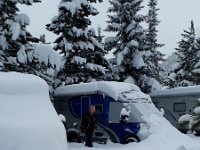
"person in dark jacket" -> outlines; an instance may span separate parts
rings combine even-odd
[[[89,109],[89,112],[85,114],[82,118],[81,126],[81,130],[84,134],[85,132],[86,139],[85,146],[92,147],[93,147],[92,140],[92,136],[95,131],[97,127],[96,126],[96,118],[95,113],[96,111],[95,106],[91,105]]]

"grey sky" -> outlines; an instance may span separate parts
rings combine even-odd
[[[167,44],[160,50],[164,53],[168,55],[172,53],[177,46],[177,42],[181,39],[181,34],[184,29],[188,29],[191,19],[193,19],[195,23],[195,26],[198,32],[200,28],[200,0],[158,0],[159,5],[158,6],[160,9],[159,14],[159,18],[161,22],[158,28],[159,32],[158,38],[160,42]],[[29,26],[29,30],[34,36],[38,36],[45,32],[47,41],[53,42],[56,37],[56,35],[45,30],[45,25],[50,22],[51,18],[58,14],[58,4],[61,0],[42,0],[42,3],[36,4],[32,6],[20,6],[21,12],[28,14],[31,20],[31,25]],[[95,6],[97,7],[100,12],[100,14],[94,18],[92,16],[93,27],[96,28],[100,24],[105,30],[107,17],[106,16],[106,11],[109,6],[108,0],[104,0],[104,2]],[[142,12],[143,14],[147,12],[148,8],[146,7]],[[146,6],[148,0],[144,0],[143,6]],[[109,36],[109,33],[103,33],[104,35]]]

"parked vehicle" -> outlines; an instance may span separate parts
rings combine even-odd
[[[67,141],[65,130],[50,100],[49,95],[49,89],[47,83],[42,79],[33,75],[14,72],[0,72],[0,136],[0,150],[68,150]]]
[[[161,109],[161,107],[164,111],[164,115],[171,123],[173,125],[181,131],[185,133],[187,132],[188,128],[179,124],[178,121],[178,120],[182,115],[187,114],[191,114],[193,111],[197,99],[200,98],[200,86],[194,86],[192,87],[183,87],[171,89],[167,89],[154,91],[150,94],[151,97],[153,102],[158,109]],[[200,129],[196,132],[200,133]]]
[[[132,84],[116,82],[92,82],[90,83],[85,83],[77,84],[59,88],[55,92],[56,97],[55,103],[55,107],[58,113],[64,115],[68,120],[65,125],[67,130],[68,141],[72,141],[81,142],[84,138],[80,131],[80,126],[81,118],[88,110],[90,105],[95,105],[96,109],[96,115],[98,123],[98,127],[93,139],[95,141],[106,143],[107,139],[109,139],[114,142],[119,143],[139,142],[140,140],[137,134],[140,129],[140,123],[144,122],[141,116],[142,116],[141,110],[138,108],[140,104],[146,105],[151,107],[155,105],[151,104],[151,100],[149,96],[141,92],[139,88]],[[125,108],[129,115],[129,120],[125,123],[119,120]]]

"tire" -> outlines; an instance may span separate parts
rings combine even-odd
[[[67,135],[67,141],[70,142],[74,142],[81,143],[80,136],[75,132],[68,132]]]
[[[131,136],[133,137],[128,137],[126,140],[126,144],[133,143],[131,142],[139,143],[140,141],[140,139],[136,136]]]

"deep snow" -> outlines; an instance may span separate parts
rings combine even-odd
[[[67,145],[64,127],[50,101],[49,97],[48,86],[45,81],[40,78],[33,75],[27,75],[13,72],[7,73],[0,72],[0,150],[67,150]]]
[[[146,117],[146,122],[147,120],[149,125],[150,125],[148,130],[145,131],[147,131],[149,136],[145,139],[139,143],[133,143],[125,145],[119,144],[115,144],[110,142],[106,145],[94,144],[94,148],[91,149],[104,150],[116,149],[119,150],[199,150],[200,148],[200,139],[189,136],[181,133],[168,122],[165,118],[156,116],[157,115],[150,115]],[[84,150],[89,149],[80,144],[70,143],[69,145],[69,149],[74,150]]]

